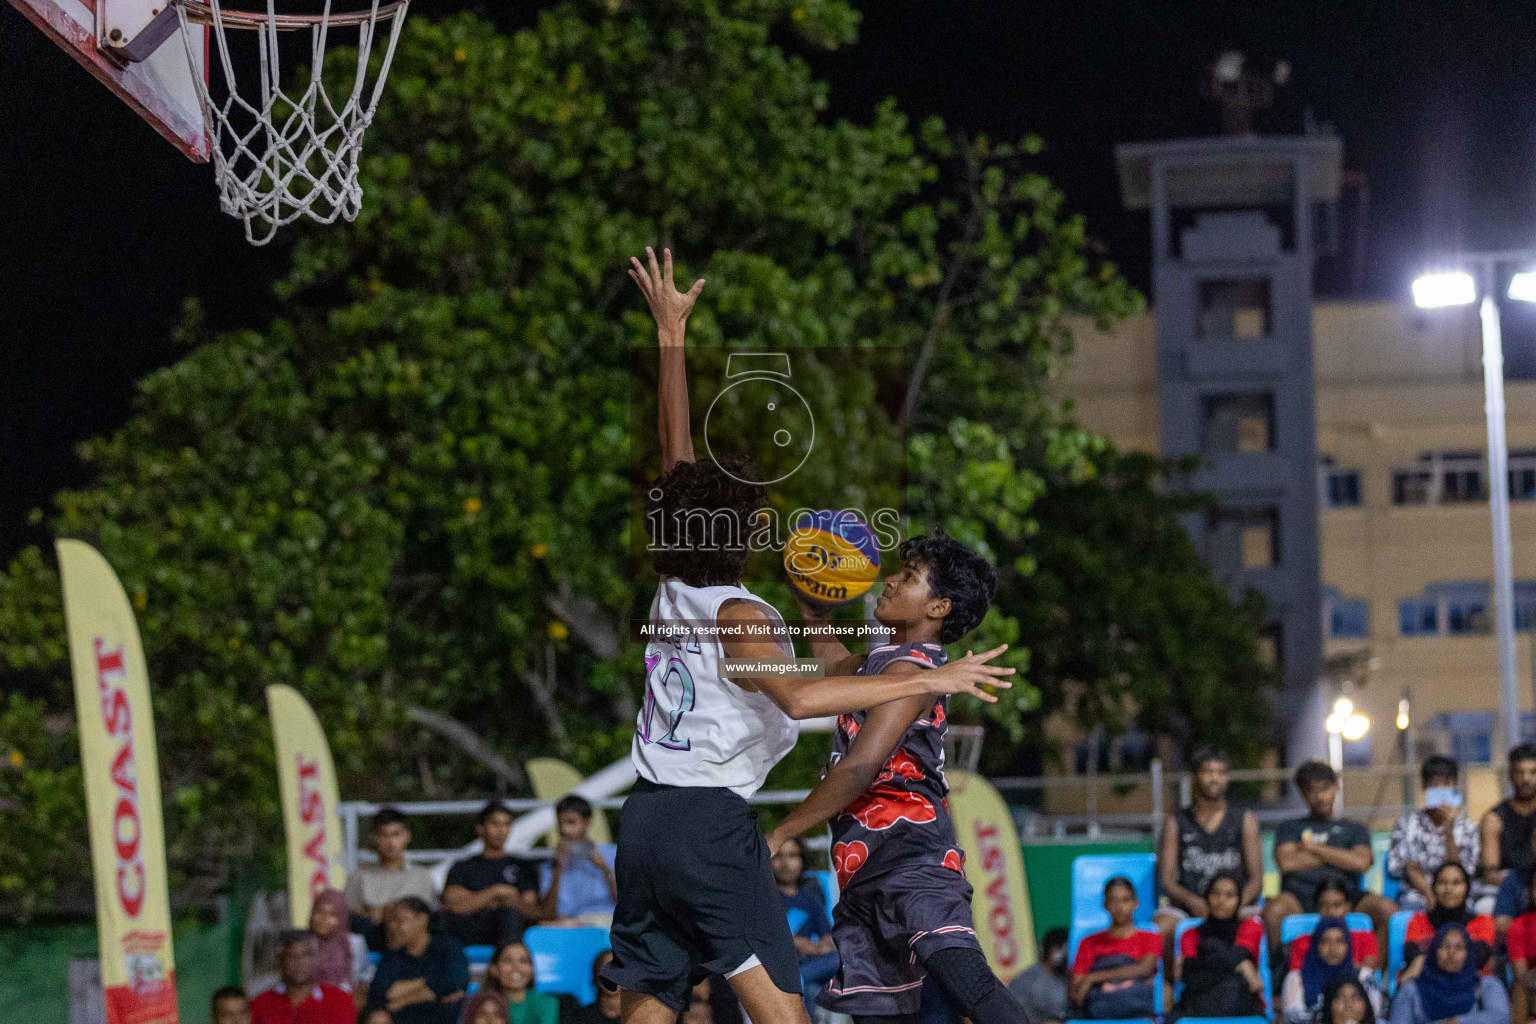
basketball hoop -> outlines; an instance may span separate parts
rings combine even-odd
[[[333,14],[331,0],[325,0],[319,14],[279,14],[273,0],[266,0],[266,12],[228,10],[217,0],[172,0],[193,66],[202,67],[192,47],[191,25],[208,26],[229,94],[217,102],[202,74],[194,75],[203,109],[223,211],[245,222],[247,240],[256,246],[268,243],[279,228],[305,216],[323,224],[355,219],[360,209],[359,161],[363,135],[374,116],[399,38],[409,0],[375,1],[365,10]],[[346,100],[338,105],[326,90],[323,74],[326,49],[332,29],[356,29],[357,65]],[[284,92],[278,42],[280,33],[309,30],[309,70],[297,99]],[[259,58],[259,94],[247,97],[241,94],[227,34],[231,30],[255,31]],[[369,66],[377,30],[387,21],[389,35],[376,75],[370,83]]]
[[[983,726],[950,724],[947,728],[944,744],[946,768],[975,774],[978,770],[985,731]]]

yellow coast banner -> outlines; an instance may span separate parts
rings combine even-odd
[[[342,889],[345,883],[341,835],[337,811],[338,793],[333,763],[324,732],[308,702],[295,689],[281,684],[268,686],[266,692],[274,738],[285,828],[291,925],[307,929],[314,896],[327,888]]]
[[[1008,807],[994,787],[982,777],[960,770],[945,772],[950,785],[949,805],[957,836],[966,855],[966,872],[974,890],[972,906],[975,928],[984,953],[1000,980],[1006,983],[1036,961],[1034,928],[1021,849]]]
[[[105,559],[87,543],[62,539],[57,543],[75,691],[91,844],[102,979],[108,1024],[178,1024],[158,764],[146,665],[135,620],[123,588]]]

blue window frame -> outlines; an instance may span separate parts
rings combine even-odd
[[[1488,764],[1492,762],[1492,736],[1495,717],[1492,712],[1449,712],[1436,715],[1430,720],[1430,729],[1449,733],[1451,742],[1450,756],[1461,763]]]
[[[1329,601],[1330,615],[1330,634],[1332,638],[1345,639],[1365,638],[1369,635],[1368,626],[1368,603],[1363,600],[1331,597]]]
[[[1400,633],[1405,636],[1434,635],[1438,633],[1438,607],[1436,602],[1419,599],[1399,601]]]
[[[1329,470],[1326,479],[1326,499],[1328,507],[1358,507],[1362,504],[1361,497],[1360,474],[1355,470]]]
[[[1435,589],[1446,598],[1445,627],[1447,633],[1456,635],[1487,632],[1491,626],[1490,607],[1490,584],[1472,582],[1442,585]]]

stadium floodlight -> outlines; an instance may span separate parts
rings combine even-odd
[[[1343,724],[1341,731],[1343,738],[1350,741],[1357,741],[1364,737],[1370,726],[1369,719],[1359,714],[1353,714]]]
[[[1399,700],[1396,722],[1397,729],[1405,731],[1409,728],[1410,722],[1410,703],[1407,697]]]
[[[1437,308],[1472,304],[1477,298],[1476,284],[1471,274],[1464,271],[1442,271],[1422,275],[1412,282],[1412,291],[1415,303],[1420,308]]]
[[[1536,302],[1536,270],[1526,270],[1515,273],[1512,277],[1507,292],[1508,298],[1518,301],[1527,302]]]

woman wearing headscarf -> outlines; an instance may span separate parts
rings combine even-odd
[[[1435,872],[1431,886],[1436,898],[1432,909],[1415,913],[1408,923],[1405,935],[1403,961],[1406,965],[1398,981],[1416,978],[1422,969],[1429,940],[1445,925],[1458,924],[1467,931],[1470,942],[1469,953],[1475,968],[1484,973],[1491,973],[1491,962],[1496,930],[1492,917],[1475,915],[1467,905],[1472,881],[1458,861],[1448,861]]]
[[[1257,919],[1239,920],[1241,889],[1235,874],[1221,873],[1211,878],[1202,894],[1209,912],[1200,925],[1185,932],[1180,941],[1179,977],[1184,987],[1171,1018],[1175,1020],[1186,1017],[1243,1017],[1264,1015],[1263,983],[1257,969],[1258,952],[1264,937],[1263,926]]]
[[[1280,1008],[1285,1024],[1308,1024],[1320,1013],[1325,989],[1333,982],[1350,979],[1357,979],[1368,994],[1374,1010],[1379,1011],[1379,994],[1376,989],[1374,969],[1355,966],[1351,937],[1345,919],[1337,917],[1326,917],[1320,919],[1312,935],[1310,945],[1299,969],[1288,974],[1282,987]]]
[[[1425,954],[1423,967],[1418,977],[1404,982],[1393,1002],[1391,1024],[1429,1024],[1453,1020],[1460,1024],[1504,1024],[1511,1019],[1509,1002],[1502,985],[1494,978],[1480,976],[1471,956],[1471,941],[1464,926],[1452,923],[1437,930]]]
[[[1325,988],[1318,1018],[1318,1024],[1376,1024],[1377,1018],[1370,995],[1356,978],[1337,978]]]
[[[353,991],[355,981],[368,981],[360,969],[370,965],[362,936],[351,935],[348,926],[350,917],[344,893],[334,889],[324,889],[313,898],[308,930],[315,936],[317,945],[317,981],[336,986],[348,992]]]

